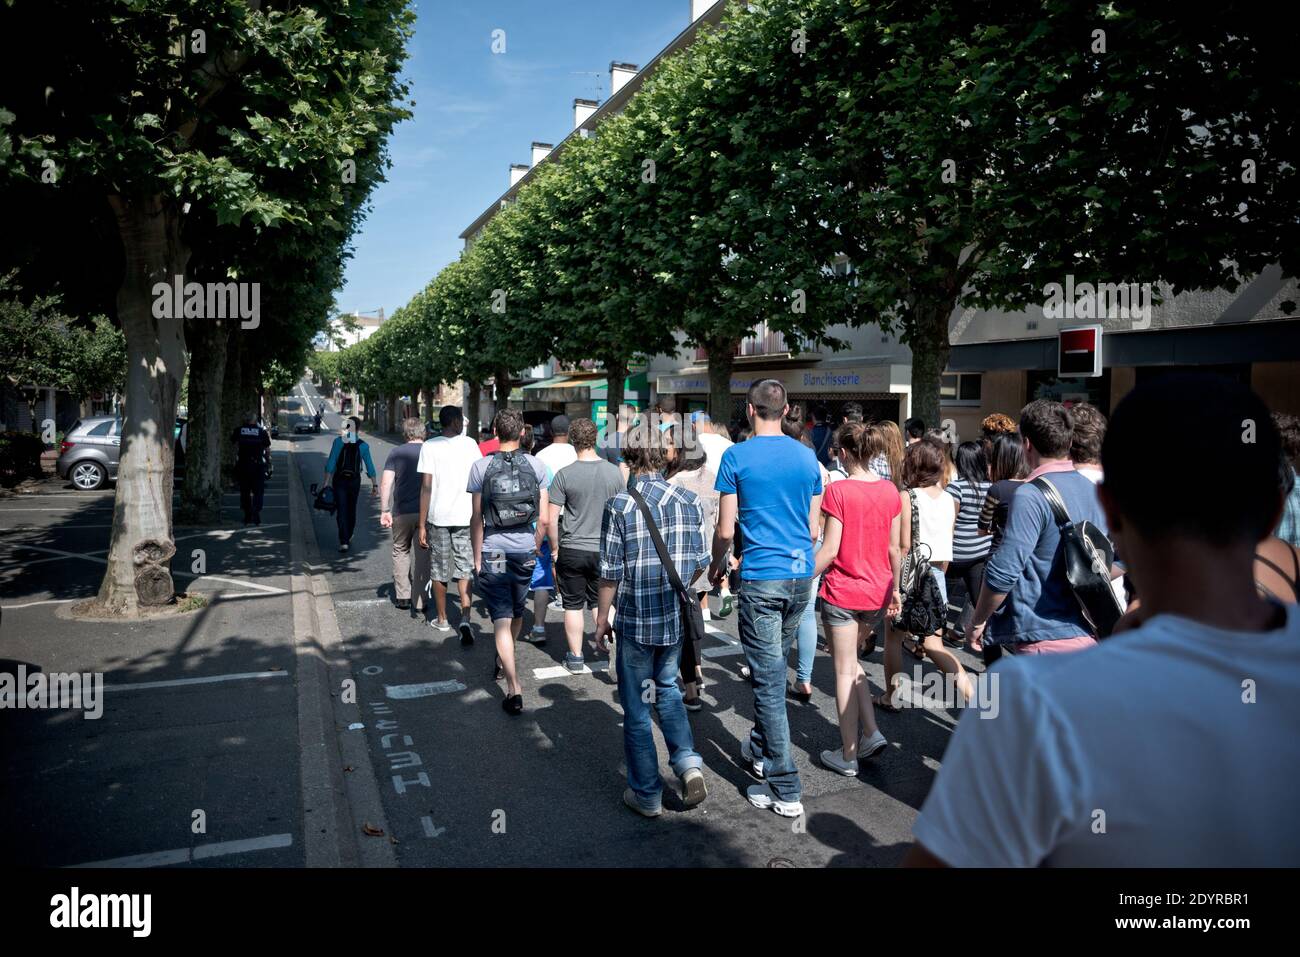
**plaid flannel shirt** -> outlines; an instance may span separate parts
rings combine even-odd
[[[679,600],[664,569],[642,513],[626,489],[609,500],[603,513],[599,569],[600,578],[619,583],[614,605],[616,636],[646,645],[673,645],[682,638]],[[696,571],[708,566],[710,555],[701,531],[705,513],[696,494],[666,482],[660,474],[635,477],[635,486],[647,504],[682,581],[688,589]]]

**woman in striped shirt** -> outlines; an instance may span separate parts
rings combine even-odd
[[[987,462],[981,443],[968,440],[959,446],[955,458],[957,477],[946,487],[946,491],[956,499],[958,508],[953,540],[953,559],[947,571],[948,589],[951,595],[953,583],[960,580],[964,585],[967,596],[959,618],[959,633],[964,637],[973,609],[974,601],[978,598],[983,580],[985,564],[992,548],[992,538],[979,530],[980,514],[990,487]]]

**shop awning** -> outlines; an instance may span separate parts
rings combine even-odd
[[[647,373],[643,371],[628,376],[624,381],[624,396],[633,396],[643,394],[648,394],[649,387]],[[607,400],[608,396],[608,382],[606,378],[592,381],[590,391],[590,397],[592,401]]]

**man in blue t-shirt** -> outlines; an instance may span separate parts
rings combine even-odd
[[[726,575],[726,556],[734,538],[737,520],[744,540],[738,627],[751,673],[755,702],[755,724],[741,751],[751,771],[765,782],[747,789],[749,803],[791,818],[802,814],[801,783],[792,756],[785,696],[785,663],[810,596],[814,546],[822,492],[820,472],[813,450],[782,434],[782,420],[789,410],[784,385],[777,380],[763,379],[749,389],[747,413],[754,434],[749,440],[729,447],[723,455],[715,487],[721,495],[709,579],[717,586]]]

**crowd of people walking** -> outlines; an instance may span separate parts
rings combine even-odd
[[[1135,389],[1108,420],[1093,406],[1035,398],[1015,418],[995,413],[966,442],[917,420],[871,422],[850,402],[833,423],[825,409],[793,409],[779,380],[756,381],[746,396],[744,428],[732,431],[699,412],[621,410],[606,439],[591,419],[556,416],[549,446],[532,455],[533,430],[516,409],[497,411],[490,445],[467,437],[459,408],[441,410],[441,434],[428,439],[415,418],[384,466],[382,523],[392,529],[395,598],[438,632],[452,634],[446,595],[456,581],[461,645],[473,645],[472,593],[477,590],[491,621],[504,711],[524,712],[515,641],[544,642],[547,607],[562,611],[568,672],[588,672],[588,611],[595,653],[610,653],[623,711],[628,807],[646,817],[661,814],[663,788],[651,725],[656,714],[686,806],[698,804],[708,792],[688,715],[705,707],[699,642],[709,619],[736,613],[752,697],[752,725],[736,753],[754,779],[748,802],[791,818],[803,814],[801,777],[791,747],[788,700],[809,700],[819,638],[832,657],[839,742],[819,754],[825,770],[848,776],[889,747],[875,715],[907,708],[903,655],[934,664],[957,692],[950,706],[976,712],[978,661],[1001,677],[1000,720],[962,719],[916,827],[912,863],[979,864],[1272,861],[1296,855],[1300,829],[1273,789],[1253,803],[1251,821],[1206,838],[1221,760],[1247,775],[1269,766],[1300,767],[1291,727],[1300,715],[1300,492],[1296,480],[1300,419],[1270,414],[1248,388],[1210,377],[1173,378]],[[351,421],[329,455],[340,502],[340,548],[347,549],[362,468],[376,473]],[[1156,446],[1231,469],[1237,487],[1209,504],[1201,486],[1166,475]],[[1106,807],[1112,834],[1150,828],[1136,843],[1089,841],[1089,812]],[[874,694],[861,662],[880,647],[885,685]],[[1242,679],[1257,683],[1256,708],[1233,710],[1242,699]],[[1176,835],[1191,830],[1206,846],[1175,851]],[[529,595],[535,596],[532,629],[525,630]]]

